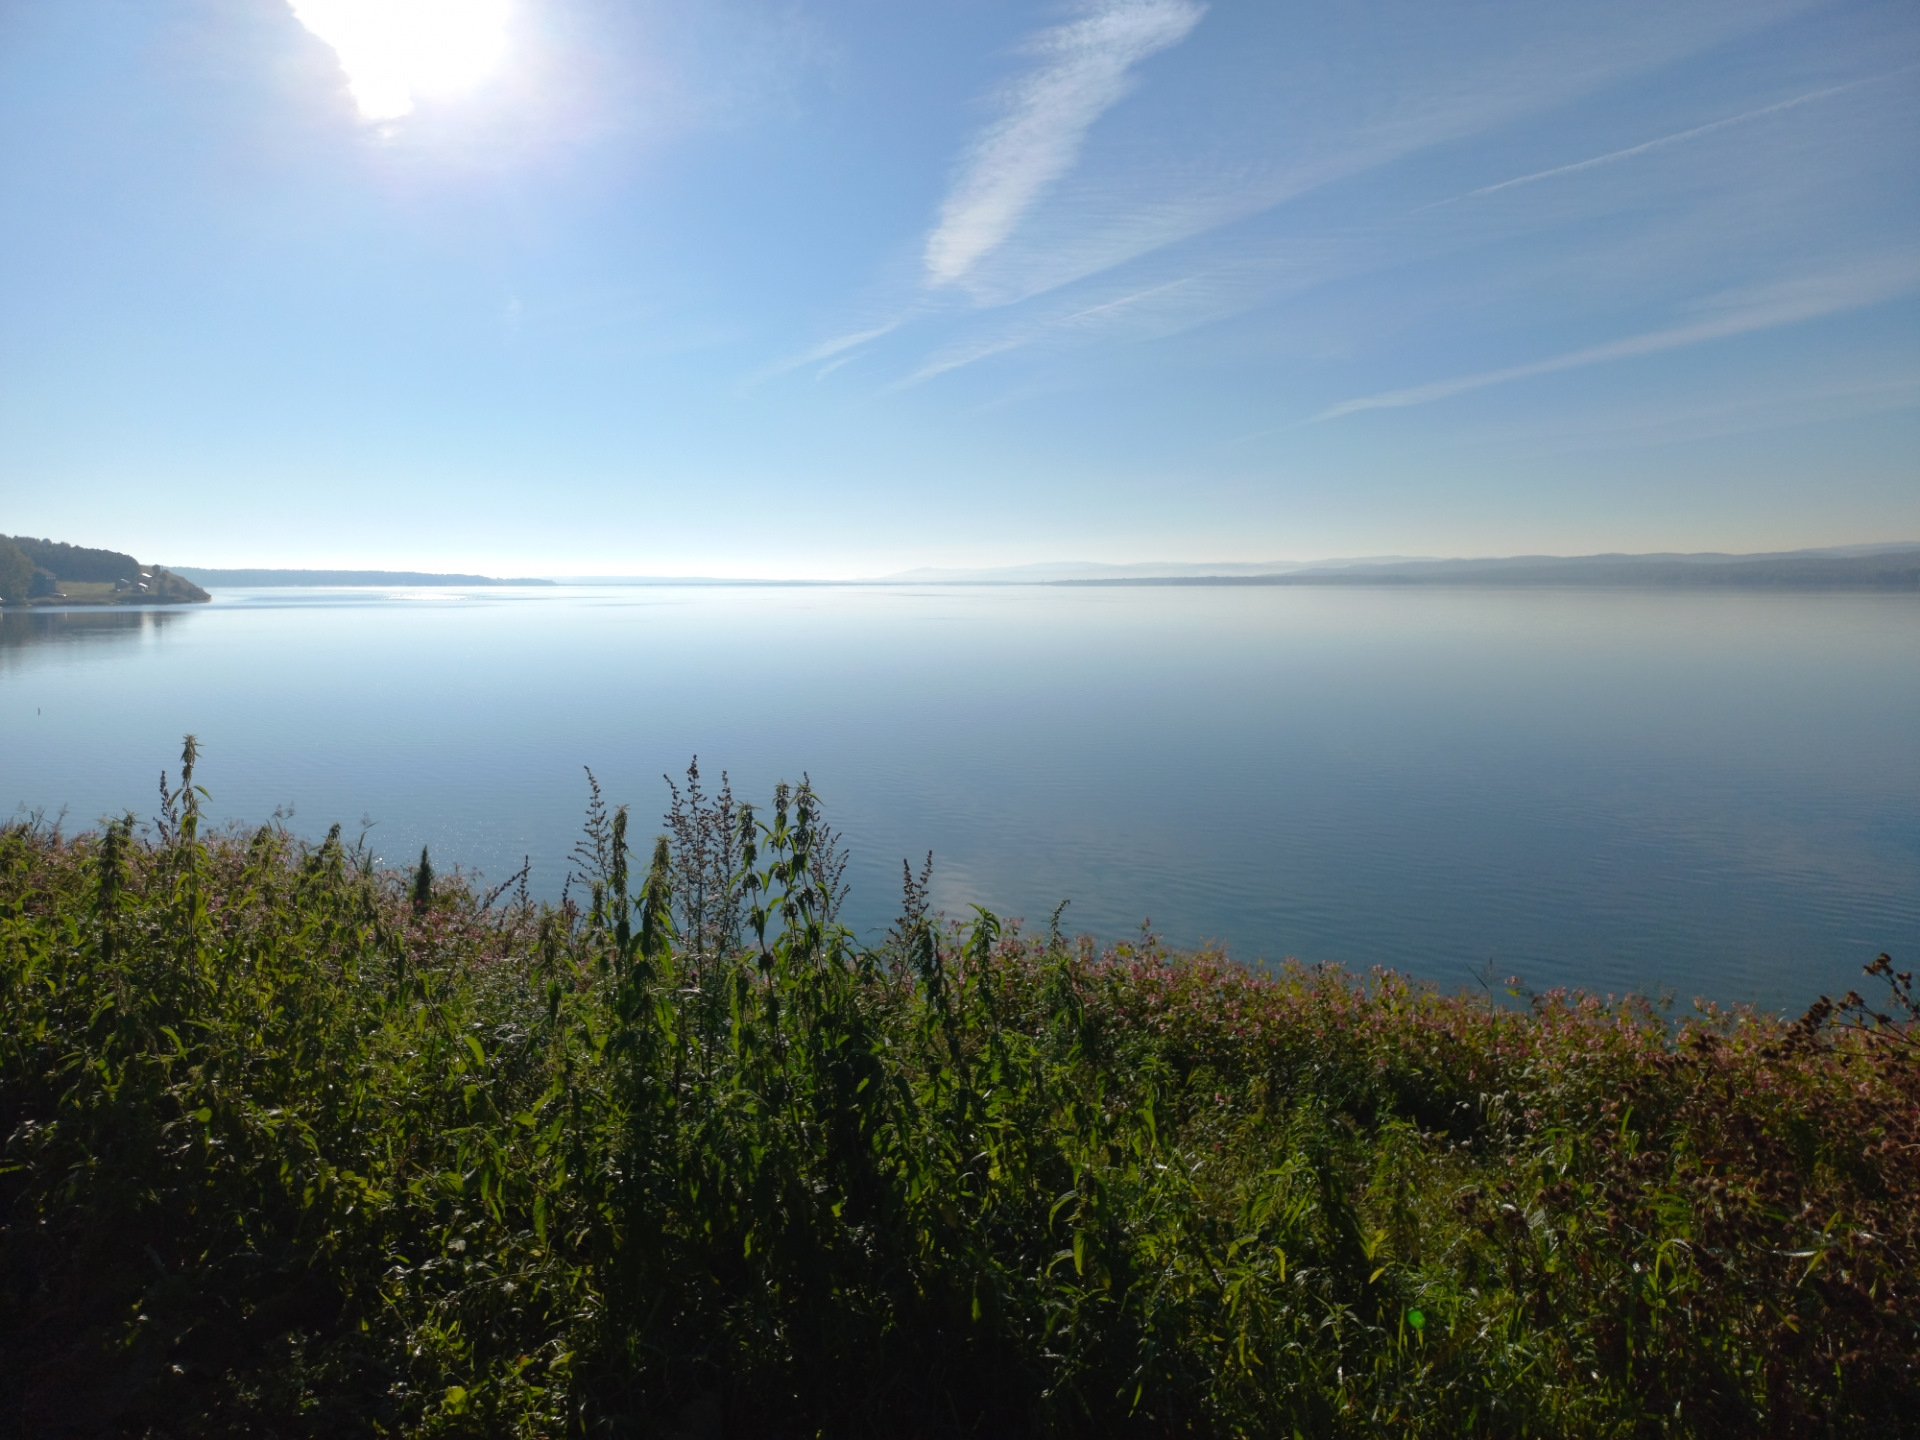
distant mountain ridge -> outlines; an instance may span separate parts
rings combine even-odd
[[[921,567],[878,577],[876,583],[1062,583],[1074,581],[1112,581],[1120,584],[1133,580],[1226,576],[1247,577],[1297,572],[1304,569],[1359,564],[1397,563],[1418,557],[1388,556],[1336,561],[1198,562],[1142,562],[1119,564],[1092,562],[1041,562],[1015,566],[972,568]]]
[[[1038,584],[1081,586],[1179,585],[1344,585],[1467,584],[1527,586],[1735,586],[1757,588],[1841,588],[1920,589],[1920,542],[1899,542],[1741,555],[1717,552],[1461,558],[1373,557],[1306,562],[1150,563],[1123,565],[1065,562],[974,570],[917,570],[881,577],[891,583]]]
[[[1755,556],[1706,555],[1672,556],[1601,555],[1578,557],[1528,556],[1481,560],[1415,561],[1392,564],[1367,564],[1250,576],[1215,575],[1127,580],[1087,579],[1054,582],[1069,585],[1234,585],[1313,586],[1356,585],[1441,586],[1445,585],[1703,588],[1853,588],[1920,590],[1920,545],[1912,548],[1847,555],[1807,553]]]
[[[1230,562],[1047,562],[975,569],[923,567],[859,581],[696,579],[685,577],[504,578],[473,574],[390,570],[139,566],[132,556],[16,537],[14,544],[31,554],[39,600],[51,579],[113,582],[122,588],[114,596],[85,597],[98,603],[144,599],[188,600],[209,598],[201,587],[548,587],[570,583],[702,585],[930,584],[1103,586],[1238,585],[1439,585],[1920,589],[1920,540],[1745,554],[1716,552],[1450,558],[1377,556],[1302,561]]]
[[[301,587],[401,586],[427,588],[439,587],[552,586],[554,580],[541,578],[499,578],[468,574],[380,570],[344,570],[265,568],[215,568],[180,566],[173,571],[203,586],[226,587]]]

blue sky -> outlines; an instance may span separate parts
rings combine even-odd
[[[866,575],[921,565],[1784,547],[1920,538],[1920,8],[1753,0],[1588,5],[1096,0],[1092,3],[390,0],[419,21],[410,41],[352,31],[354,1],[212,0],[5,0],[0,17],[0,529],[116,546],[166,563],[412,566],[558,574]]]

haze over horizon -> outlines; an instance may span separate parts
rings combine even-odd
[[[1210,577],[1311,573],[1367,573],[1413,568],[1465,566],[1477,575],[1482,568],[1538,561],[1575,566],[1587,561],[1756,561],[1920,553],[1920,540],[1897,541],[1755,553],[1708,551],[1625,554],[1486,556],[1383,555],[1269,559],[1262,561],[1035,561],[999,566],[922,566],[880,574],[841,576],[814,574],[765,575],[627,571],[599,572],[575,571],[522,577],[533,584],[610,582],[782,584],[909,584],[983,580],[1042,583],[1083,578]],[[272,583],[326,585],[399,583],[406,576],[502,585],[515,581],[471,572],[432,572],[354,567],[201,566],[175,561],[168,567],[209,586],[248,586],[254,576],[273,577]],[[335,578],[349,575],[364,576],[366,580]]]
[[[1343,557],[1773,551],[1910,539],[1920,523],[1920,12],[1899,3],[1632,3],[1591,11],[1493,3],[1446,11],[1380,0],[1332,11],[1191,0],[1014,3],[617,5],[608,0],[28,0],[0,11],[0,176],[12,220],[0,243],[0,527],[185,565],[837,578],[1052,562],[1242,563]]]

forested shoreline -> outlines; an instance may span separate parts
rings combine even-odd
[[[0,605],[80,605],[205,603],[212,598],[205,590],[160,565],[143,565],[131,555],[24,536],[0,536]]]

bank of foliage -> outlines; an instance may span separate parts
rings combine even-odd
[[[72,837],[29,823],[0,835],[0,1426],[16,1435],[1709,1436],[1915,1434],[1920,1072],[1912,1007],[1819,1006],[1799,1023],[1707,1010],[1675,1027],[1650,1008],[1549,993],[1520,1008],[1321,969],[1258,974],[1213,955],[1087,942],[928,915],[923,871],[885,943],[864,949],[837,925],[838,865],[809,790],[780,791],[765,812],[683,790],[648,864],[630,856],[626,815],[593,802],[577,885],[557,908],[418,868],[386,873],[336,831],[314,846],[277,828],[202,834],[191,776],[153,824]],[[1909,983],[1878,964],[1899,1003]]]
[[[30,598],[35,592],[36,567],[24,551],[4,535],[0,535],[0,603],[16,603]]]
[[[201,603],[210,600],[208,592],[161,566],[142,566],[132,555],[32,537],[0,535],[0,601],[8,604],[76,598],[82,603]],[[62,584],[85,587],[77,596],[61,591]]]

